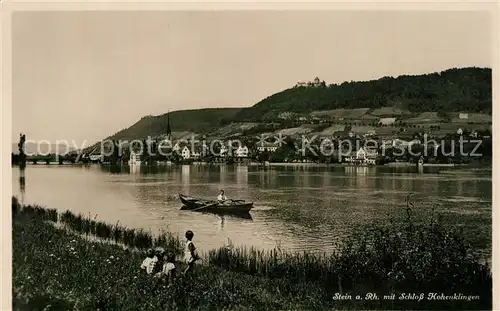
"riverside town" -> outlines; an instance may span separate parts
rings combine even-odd
[[[342,163],[346,165],[372,165],[397,164],[442,165],[446,166],[481,161],[491,161],[492,147],[490,129],[471,132],[459,128],[456,133],[448,133],[440,137],[427,132],[415,133],[410,140],[401,134],[382,138],[372,134],[356,135],[351,132],[346,136],[335,135],[324,137],[316,135],[285,136],[279,131],[273,136],[261,134],[254,137],[217,137],[210,141],[206,141],[206,135],[195,134],[172,141],[171,132],[167,133],[165,138],[148,136],[145,140],[136,139],[131,141],[108,139],[86,151],[69,151],[76,143],[59,140],[54,144],[29,141],[35,153],[28,154],[23,150],[28,163],[36,164],[40,162],[51,163],[99,163],[121,165],[133,162],[150,165],[208,163],[242,163],[246,164],[293,163]],[[13,163],[19,163],[19,154],[12,154]],[[54,153],[49,149],[55,145]]]
[[[492,87],[493,57],[492,26],[496,17],[491,11],[444,10],[440,11],[319,11],[303,10],[165,11],[20,11],[12,15],[12,90],[12,125],[10,177],[12,185],[6,217],[12,226],[12,257],[3,261],[12,263],[11,288],[0,310],[197,310],[493,310],[492,235],[493,108]]]

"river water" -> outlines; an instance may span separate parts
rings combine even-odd
[[[132,169],[127,167],[115,170],[97,165],[85,166],[29,165],[24,172],[25,180],[24,186],[20,185],[20,173],[18,168],[12,167],[13,193],[25,203],[34,203],[63,211],[68,210],[90,216],[113,224],[117,222],[131,228],[143,228],[154,233],[163,229],[182,235],[187,230],[194,230],[196,246],[203,251],[221,246],[228,243],[228,239],[236,246],[252,246],[262,249],[270,249],[278,246],[289,251],[331,251],[334,247],[333,243],[349,233],[355,227],[373,220],[387,218],[389,213],[402,213],[406,207],[405,198],[411,192],[415,213],[427,213],[432,206],[469,232],[477,248],[486,254],[491,253],[492,170],[451,170],[447,168],[426,168],[420,172],[414,167],[335,167],[309,165],[260,167],[252,166],[227,166],[190,165]],[[221,188],[229,198],[242,199],[254,202],[254,208],[248,218],[215,215],[180,210],[179,192],[194,197],[215,198]]]

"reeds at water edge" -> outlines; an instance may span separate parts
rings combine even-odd
[[[116,243],[124,244],[125,246],[144,250],[153,247],[162,247],[170,250],[177,254],[182,253],[182,246],[179,238],[168,232],[163,231],[154,237],[150,232],[147,232],[142,229],[130,229],[117,223],[113,225],[100,221],[96,220],[97,214],[93,217],[80,214],[75,214],[68,210],[59,214],[56,209],[49,209],[38,206],[27,205],[21,206],[16,197],[12,197],[12,204],[13,214],[16,213],[31,215],[47,220],[60,223],[69,229],[77,233],[89,236],[94,236],[104,240],[114,241]]]
[[[491,294],[492,277],[488,265],[481,263],[474,253],[474,249],[466,240],[464,234],[453,225],[444,223],[439,214],[434,212],[417,217],[413,211],[413,205],[407,197],[407,207],[400,211],[398,220],[392,217],[386,222],[374,222],[366,226],[357,228],[339,245],[338,250],[329,255],[304,252],[298,253],[283,252],[279,248],[265,251],[252,248],[227,246],[210,251],[208,255],[208,263],[232,271],[270,278],[284,278],[293,282],[313,282],[321,284],[325,290],[332,293],[346,291],[368,291],[384,293],[391,292],[410,292],[418,289],[429,291],[453,293],[454,292],[481,293],[484,297]]]
[[[59,297],[84,297],[89,308],[95,311],[102,302],[107,303],[107,309],[120,310],[196,309],[202,310],[225,309],[234,310],[247,305],[249,310],[336,309],[415,309],[417,304],[412,301],[383,300],[378,301],[356,300],[335,301],[331,298],[338,293],[351,295],[370,293],[380,295],[418,292],[451,294],[458,293],[480,297],[476,300],[466,301],[425,300],[417,303],[419,309],[457,310],[462,309],[491,309],[492,277],[487,265],[480,263],[470,251],[473,247],[465,242],[463,234],[453,226],[448,226],[434,215],[419,220],[414,216],[412,203],[402,210],[400,218],[353,229],[353,233],[336,248],[338,252],[326,254],[304,252],[292,253],[282,250],[280,246],[268,251],[254,248],[227,246],[210,251],[204,265],[196,266],[197,275],[179,278],[170,289],[162,283],[141,273],[139,267],[145,254],[105,243],[96,243],[81,236],[92,235],[141,249],[159,245],[180,252],[181,246],[179,239],[166,231],[154,236],[143,230],[129,229],[117,223],[110,225],[97,220],[97,216],[74,214],[68,211],[61,213],[36,206],[22,206],[13,197],[14,248],[16,272],[14,276],[18,304],[28,302],[38,304],[38,296],[47,294],[46,289],[57,290]],[[54,219],[64,225],[56,227],[51,223]],[[72,302],[68,309],[72,309],[76,302]],[[88,295],[90,287],[93,293]]]
[[[306,252],[294,253],[284,252],[278,249],[266,250],[260,250],[253,247],[238,247],[234,248],[230,247],[222,247],[211,251],[208,255],[209,264],[229,270],[258,276],[274,278],[286,278],[291,281],[300,282],[318,282],[334,290],[338,288],[339,271],[333,256],[328,256],[325,254],[311,254]]]
[[[12,214],[14,215],[20,213],[27,214],[25,215],[35,216],[41,219],[54,222],[57,222],[58,218],[58,214],[56,209],[45,208],[35,205],[25,205],[21,206],[21,205],[16,197],[12,197]]]

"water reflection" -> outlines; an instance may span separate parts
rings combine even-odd
[[[191,167],[188,165],[182,165],[181,170],[181,180],[183,185],[188,185],[190,181],[190,179]]]
[[[219,227],[218,226],[219,231],[222,231],[224,227],[225,220],[224,216],[220,216],[220,220]]]
[[[372,168],[364,166],[345,166],[344,169],[344,174],[348,176],[347,178],[351,180],[348,187],[356,187],[360,191],[362,191],[368,187],[369,176],[375,172]],[[370,181],[373,183],[373,180]]]
[[[130,174],[135,174],[133,175],[140,174],[141,170],[141,166],[139,165],[130,165],[129,168]]]
[[[246,186],[248,183],[248,166],[244,165],[238,165],[236,168],[236,182],[238,186]]]
[[[369,169],[369,167],[365,166],[346,166],[345,165],[344,170],[346,174],[361,175],[365,175],[368,173]]]
[[[25,169],[23,168],[22,167],[19,171],[19,185],[21,196],[21,204],[24,204],[25,188]]]
[[[226,165],[206,166],[174,166],[148,170],[145,166],[140,173],[131,173],[132,168],[124,166],[116,173],[115,168],[94,166],[74,167],[67,166],[54,168],[35,166],[29,167],[30,188],[26,190],[24,172],[13,170],[13,182],[20,184],[12,190],[27,203],[36,203],[60,210],[70,209],[75,212],[85,214],[98,214],[99,219],[112,223],[118,221],[125,226],[141,228],[154,231],[164,229],[181,235],[188,229],[194,230],[201,249],[209,249],[223,245],[228,237],[237,245],[251,245],[261,248],[271,248],[280,240],[283,247],[296,250],[306,250],[330,249],[333,240],[337,240],[356,226],[385,217],[388,212],[399,210],[404,204],[404,198],[410,192],[414,193],[419,212],[439,202],[441,211],[457,213],[456,221],[465,224],[469,223],[468,213],[480,213],[485,225],[477,226],[482,233],[477,235],[491,239],[491,176],[483,176],[478,179],[476,175],[439,174],[435,171],[419,173],[415,167],[402,169],[379,167],[339,167],[333,168],[305,166],[280,168],[276,167],[264,168]],[[234,216],[182,211],[177,193],[184,193],[196,197],[215,198],[219,188],[226,188],[228,197],[253,201],[255,207],[248,216]]]
[[[181,167],[182,181],[189,181],[190,176],[191,166],[189,165],[182,165]]]
[[[157,174],[166,170],[166,169],[167,168],[154,165],[150,165],[152,166],[142,166],[140,169],[140,173],[144,175],[152,175]]]

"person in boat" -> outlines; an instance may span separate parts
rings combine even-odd
[[[185,254],[184,259],[188,266],[184,272],[184,274],[188,273],[193,271],[194,264],[199,258],[196,248],[192,240],[193,240],[194,234],[191,230],[188,230],[185,234],[186,239]]]
[[[220,190],[220,192],[217,198],[217,201],[220,203],[226,203],[224,202],[228,200],[226,196],[225,195],[224,190]]]
[[[145,270],[146,274],[151,275],[153,272],[157,262],[157,257],[156,257],[154,252],[153,249],[148,249],[147,254],[147,256],[143,261],[141,265],[141,269],[144,270]]]

